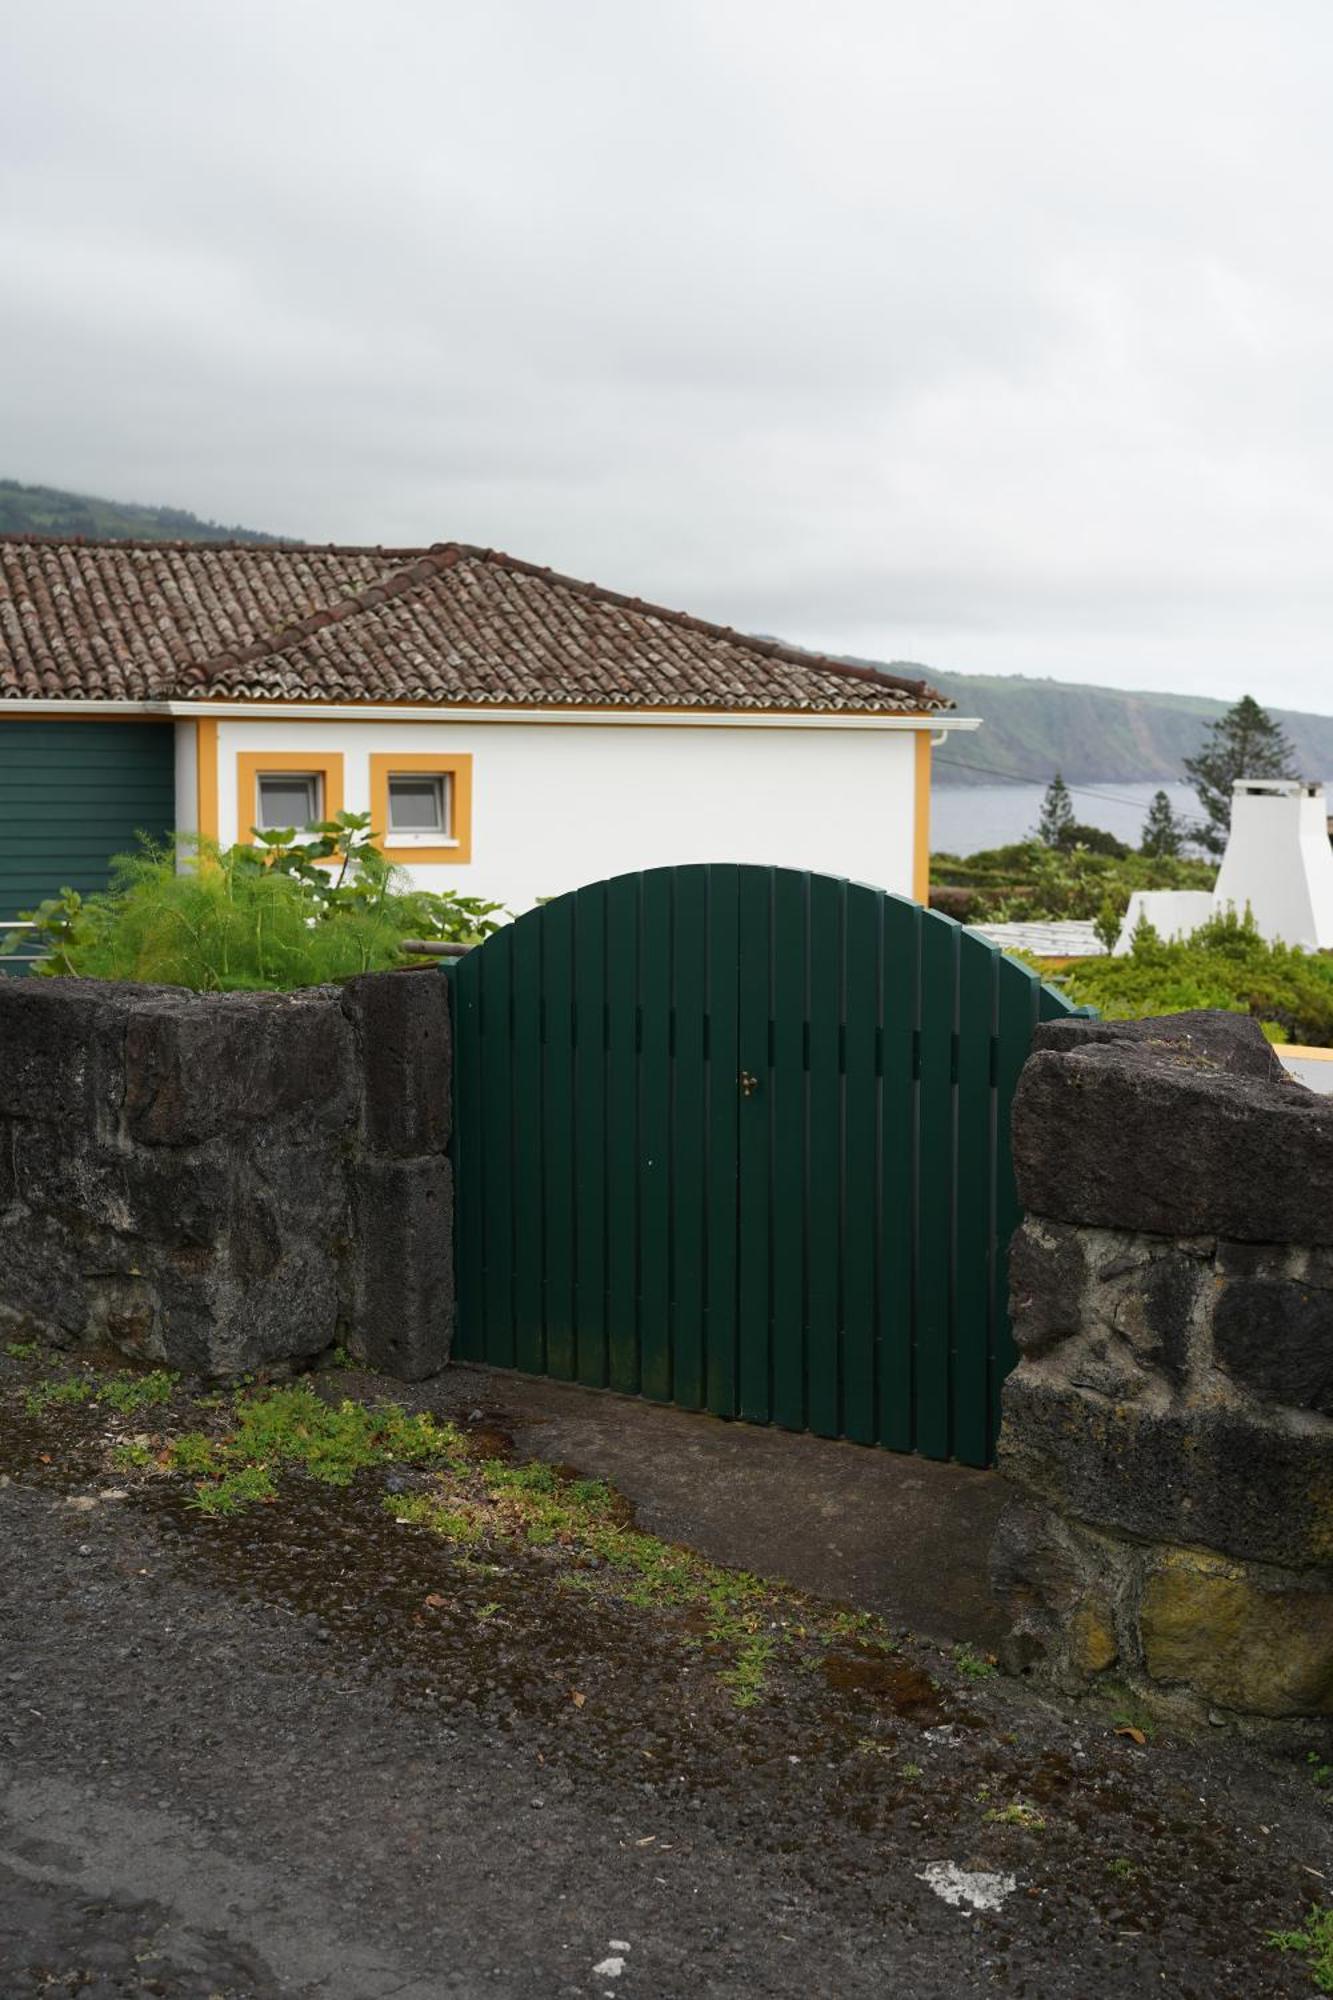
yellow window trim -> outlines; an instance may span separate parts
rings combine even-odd
[[[249,845],[258,816],[257,779],[261,772],[317,775],[322,781],[322,819],[333,819],[344,807],[343,753],[295,749],[288,751],[241,751],[237,753],[237,841]]]
[[[372,827],[380,831],[377,843],[385,858],[403,865],[426,864],[462,865],[470,862],[472,845],[472,756],[468,754],[421,753],[413,754],[374,753],[370,755],[370,795]],[[451,781],[453,835],[448,845],[428,845],[412,842],[393,844],[389,831],[389,777],[400,773],[446,776]]]

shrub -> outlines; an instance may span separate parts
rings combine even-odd
[[[932,895],[945,908],[941,892],[968,895],[968,922],[1077,920],[1094,921],[1117,930],[1133,889],[1212,888],[1216,864],[1174,857],[1094,851],[1089,845],[1053,846],[1034,840],[960,857],[942,853],[932,857]]]
[[[1261,1022],[1270,1039],[1333,1046],[1333,957],[1263,940],[1248,912],[1242,917],[1229,912],[1214,917],[1185,939],[1166,943],[1146,923],[1136,932],[1131,952],[1123,957],[1080,961],[1060,974],[1058,983],[1076,1001],[1093,1004],[1106,1018],[1134,1018],[1206,1008],[1250,1014]]]
[[[69,888],[28,914],[50,954],[33,969],[37,974],[176,985],[199,991],[280,990],[325,983],[400,963],[404,938],[476,943],[497,928],[501,906],[472,897],[411,889],[406,876],[388,864],[372,844],[368,815],[343,813],[298,837],[294,828],[256,833],[256,844],[222,849],[191,835],[162,846],[143,840],[138,852],[114,858],[110,888],[85,899]]]

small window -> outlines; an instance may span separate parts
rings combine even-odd
[[[320,819],[320,777],[316,774],[298,774],[262,773],[257,778],[257,825],[262,830],[291,827],[302,829]]]
[[[392,838],[432,837],[436,839],[447,838],[451,834],[452,782],[448,773],[418,774],[390,774],[388,781],[388,830]]]

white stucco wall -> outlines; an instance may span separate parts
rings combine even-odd
[[[516,912],[587,881],[630,870],[696,861],[740,861],[791,866],[850,876],[905,894],[912,894],[916,739],[910,730],[405,721],[219,720],[219,836],[224,846],[247,833],[238,823],[236,757],[241,750],[290,752],[298,769],[302,750],[342,752],[346,809],[368,811],[370,753],[470,753],[473,759],[472,860],[465,865],[420,865],[411,872],[424,888],[452,886],[500,901]]]

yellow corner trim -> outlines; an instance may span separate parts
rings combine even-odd
[[[196,773],[196,803],[197,831],[202,838],[217,843],[219,836],[219,766],[218,723],[214,718],[197,719],[195,725]]]
[[[465,865],[472,859],[472,755],[463,753],[370,754],[370,796],[372,828],[381,829],[376,844],[387,859],[401,865],[426,864]],[[448,846],[390,843],[389,833],[389,776],[400,773],[423,773],[446,776],[451,779],[453,838]]]
[[[932,750],[930,731],[924,728],[915,735],[915,767],[914,776],[915,798],[913,868],[913,896],[921,904],[928,905],[930,890],[930,801]]]
[[[237,752],[237,842],[248,844],[258,815],[257,779],[261,771],[319,775],[322,779],[323,797],[321,818],[331,819],[344,808],[343,753],[296,749],[291,751]],[[216,731],[217,723],[199,725]]]

